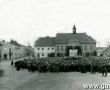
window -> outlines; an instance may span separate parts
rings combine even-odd
[[[54,48],[51,49],[54,50]]]
[[[44,50],[44,48],[41,49]]]
[[[44,56],[44,53],[42,53],[42,56]]]
[[[9,52],[11,52],[11,48],[9,48]]]
[[[90,47],[90,50],[94,49],[93,48],[92,44]]]
[[[63,46],[61,46],[61,50],[63,50]]]
[[[57,46],[57,50],[59,50],[59,46]]]
[[[87,50],[87,45],[86,46],[85,44],[84,49]]]
[[[37,49],[40,50],[40,48]]]

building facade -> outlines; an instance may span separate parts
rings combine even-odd
[[[96,41],[90,36],[89,36],[85,33],[78,33],[76,32],[76,28],[74,24],[73,31],[72,33],[58,33],[57,32],[56,37],[52,38],[53,37],[45,37],[39,38],[35,43],[35,47],[34,45],[35,51],[35,56],[38,57],[42,58],[43,57],[48,57],[48,54],[51,53],[55,53],[55,56],[65,56],[67,52],[67,48],[72,47],[73,49],[75,48],[79,48],[81,52],[81,55],[93,55],[93,54],[96,49]],[[48,48],[52,48],[51,49],[49,52]],[[53,47],[53,51],[52,49]]]
[[[16,42],[16,44],[14,40],[14,42],[8,42],[2,41],[0,42],[1,46],[1,50],[0,57],[1,55],[1,60],[8,60],[15,59],[19,58],[24,57],[24,47]]]
[[[47,57],[52,54],[55,53],[55,38],[53,37],[42,37],[38,39],[35,43],[34,51],[36,58],[43,58]]]
[[[110,57],[110,46],[106,47],[106,48],[102,53],[104,57]]]
[[[104,56],[104,52],[106,55],[106,51],[107,47],[98,47],[96,48],[97,56]]]

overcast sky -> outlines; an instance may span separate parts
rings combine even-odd
[[[22,44],[26,44],[30,42],[31,44],[32,45],[37,38],[41,36],[55,36],[57,32],[62,33],[71,33],[73,25],[75,24],[77,29],[77,32],[85,32],[89,35],[91,36],[98,41],[98,46],[105,46],[105,42],[110,40],[110,0],[0,0],[0,40],[6,39],[4,40],[8,41],[11,39],[17,40],[18,42]],[[100,45],[99,43],[100,41]]]

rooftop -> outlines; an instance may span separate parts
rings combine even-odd
[[[75,33],[77,34],[69,33],[57,33],[55,41],[56,44],[67,44],[69,40],[73,38],[74,39],[80,40],[78,41],[82,44],[96,44],[96,41],[90,36],[89,36],[85,33]]]
[[[40,37],[35,43],[34,47],[47,47],[45,46],[50,47],[55,46],[55,37],[50,37],[46,36],[48,37]]]

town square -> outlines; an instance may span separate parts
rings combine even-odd
[[[60,1],[54,0],[0,0],[0,90],[110,90],[110,30],[110,7],[109,5],[110,1],[100,0],[90,0],[92,1],[84,0],[58,0]]]

